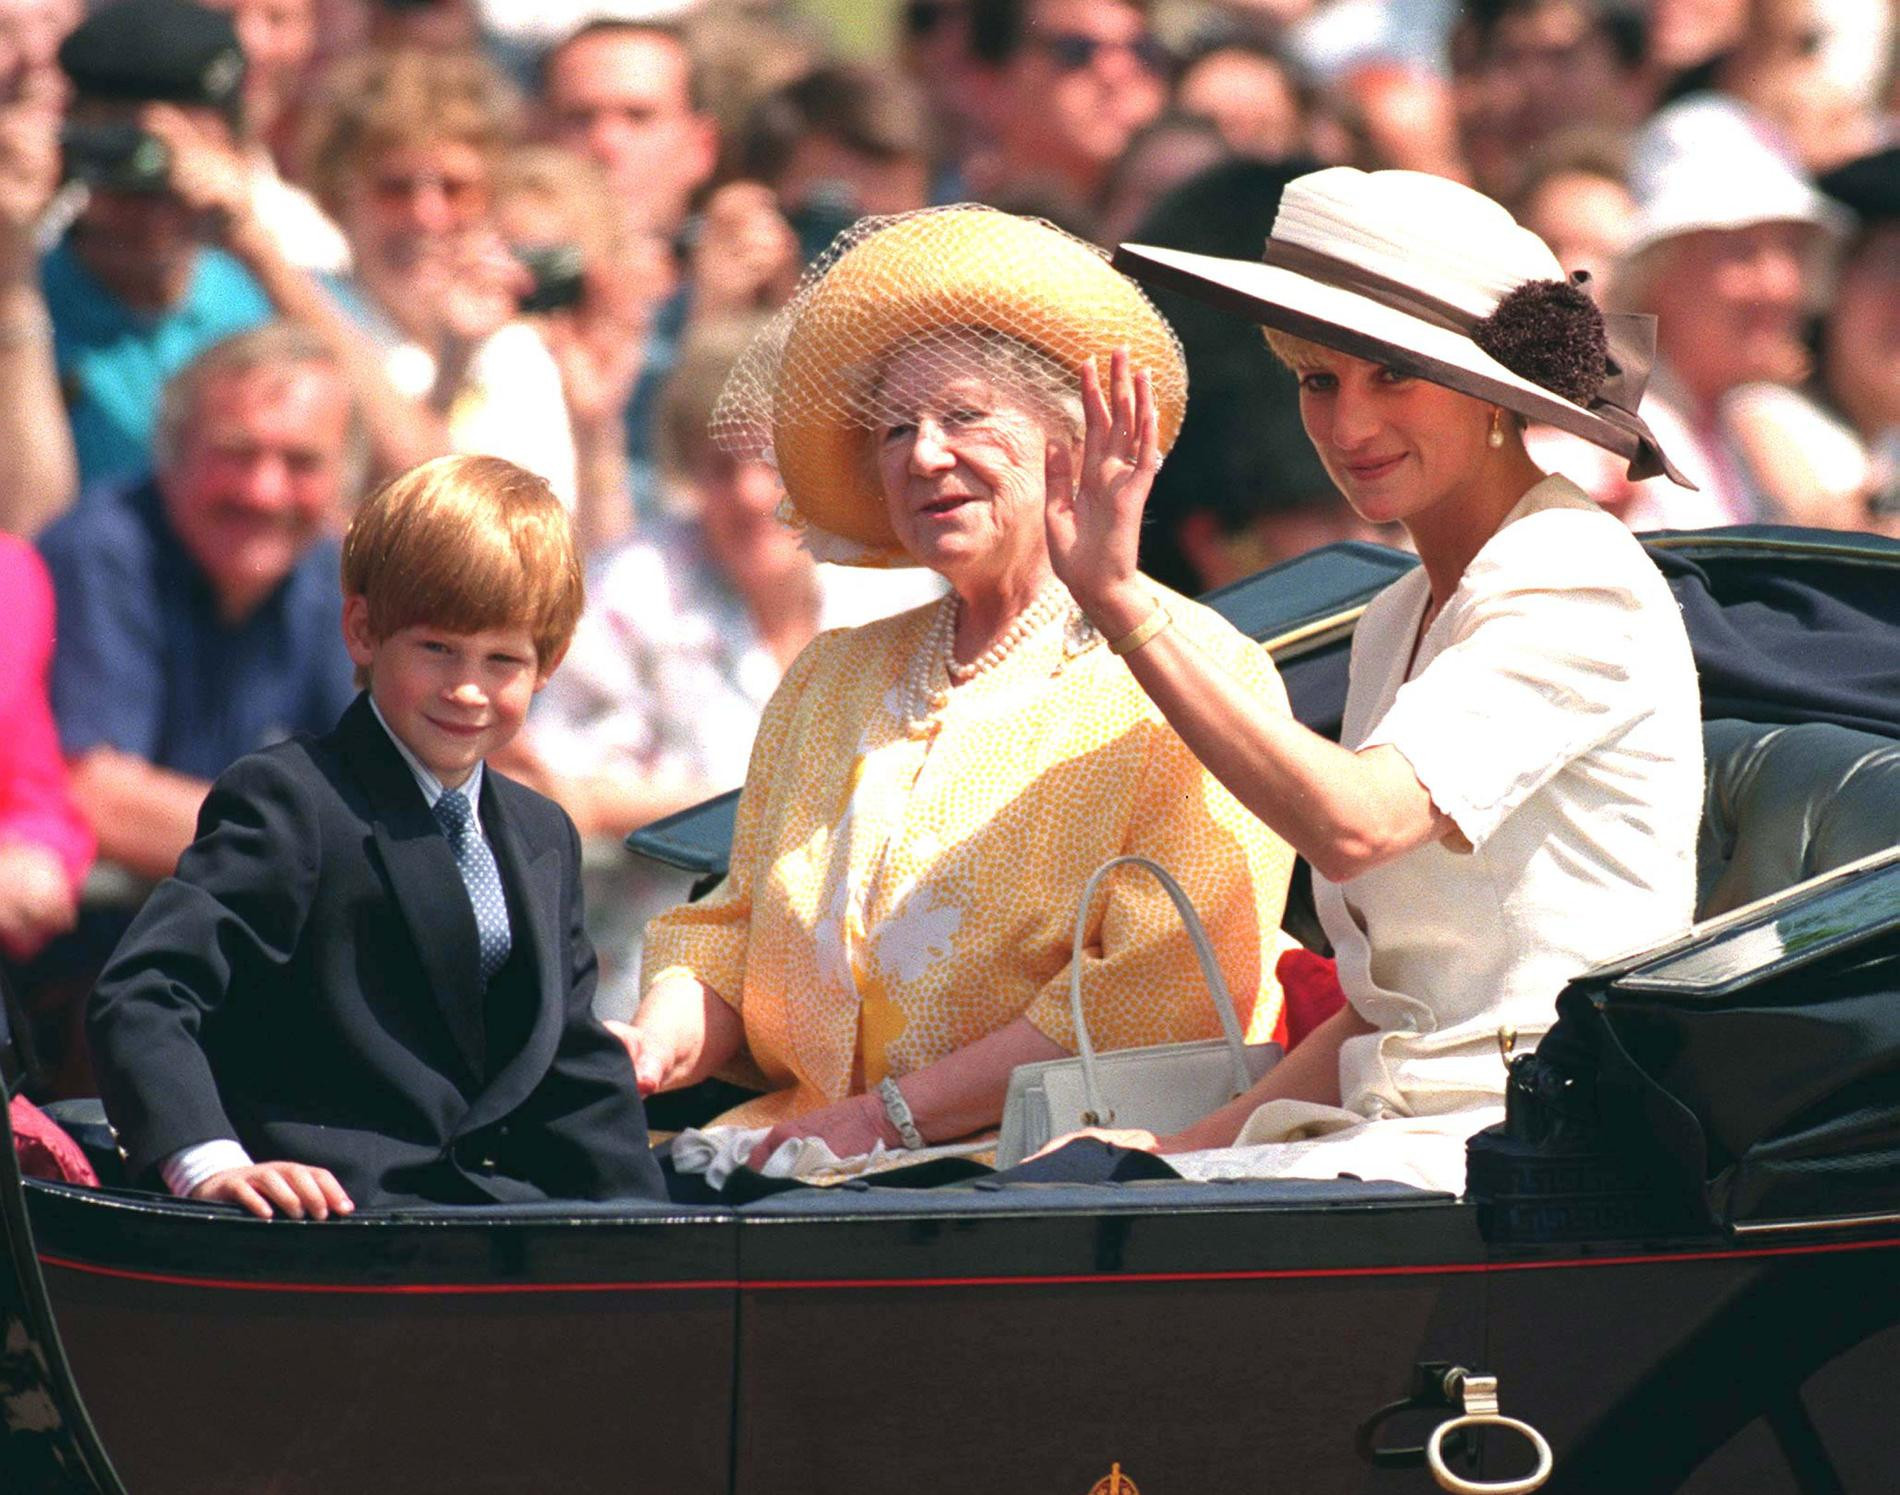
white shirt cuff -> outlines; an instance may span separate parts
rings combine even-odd
[[[160,1164],[160,1172],[167,1189],[176,1197],[189,1197],[196,1188],[215,1174],[232,1169],[251,1166],[254,1161],[240,1143],[233,1139],[224,1138],[189,1145],[174,1152]]]

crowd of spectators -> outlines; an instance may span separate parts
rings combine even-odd
[[[1284,182],[1322,163],[1431,170],[1502,200],[1607,304],[1662,316],[1644,415],[1699,487],[1628,482],[1590,447],[1536,430],[1534,452],[1638,528],[1776,521],[1900,533],[1900,86],[1892,0],[912,0],[823,5],[816,0],[111,0],[0,0],[0,575],[11,626],[0,649],[0,946],[54,1064],[64,1014],[117,927],[79,896],[93,856],[139,883],[170,870],[209,780],[238,755],[294,730],[329,728],[353,689],[340,635],[336,538],[367,487],[445,451],[503,454],[547,478],[586,546],[591,601],[570,657],[505,767],[554,794],[599,843],[741,779],[760,706],[814,632],[916,604],[934,578],[815,564],[776,520],[776,474],[720,452],[705,431],[725,371],[818,252],[855,218],[971,199],[1042,216],[1104,246],[1126,237],[1230,257],[1258,254]],[[1157,486],[1144,561],[1160,580],[1193,592],[1365,528],[1327,483],[1299,429],[1294,383],[1234,319],[1158,294],[1186,347],[1192,391],[1185,431]],[[639,922],[674,888],[629,886],[609,856],[601,928],[609,1004],[626,1001]]]

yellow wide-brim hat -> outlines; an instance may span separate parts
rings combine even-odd
[[[1076,378],[1091,359],[1105,377],[1113,350],[1126,346],[1133,367],[1151,372],[1162,451],[1177,437],[1186,406],[1187,371],[1178,338],[1139,286],[1110,266],[1105,253],[1046,222],[971,204],[859,221],[821,255],[790,302],[735,367],[714,414],[714,437],[730,452],[773,459],[797,520],[883,563],[904,561],[879,484],[871,445],[878,418],[870,395],[892,351],[921,339],[954,345],[958,332],[999,333],[1028,346]]]

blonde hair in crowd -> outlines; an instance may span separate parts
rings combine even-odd
[[[366,500],[349,525],[342,552],[342,586],[346,595],[362,595],[368,603],[370,633],[383,640],[404,628],[421,625],[461,634],[521,626],[532,634],[540,674],[551,674],[566,652],[584,603],[583,577],[568,514],[542,478],[500,457],[448,456],[429,461],[386,483]]]
[[[326,211],[338,215],[354,173],[370,171],[382,152],[445,140],[466,144],[483,154],[491,169],[520,130],[521,103],[511,84],[491,65],[475,53],[443,53],[406,48],[368,51],[333,68],[302,136],[302,155],[310,188]]]

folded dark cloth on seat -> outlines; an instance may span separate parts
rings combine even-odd
[[[1786,557],[1764,566],[1759,555],[1741,551],[1728,558],[1705,553],[1693,559],[1666,549],[1650,551],[1681,605],[1701,678],[1704,718],[1734,717],[1755,722],[1827,721],[1889,737],[1900,737],[1900,662],[1892,647],[1892,628],[1900,622],[1900,592],[1893,587],[1890,570],[1836,556]],[[1802,533],[1762,526],[1724,534],[1799,539]],[[1869,547],[1892,545],[1868,536]]]

